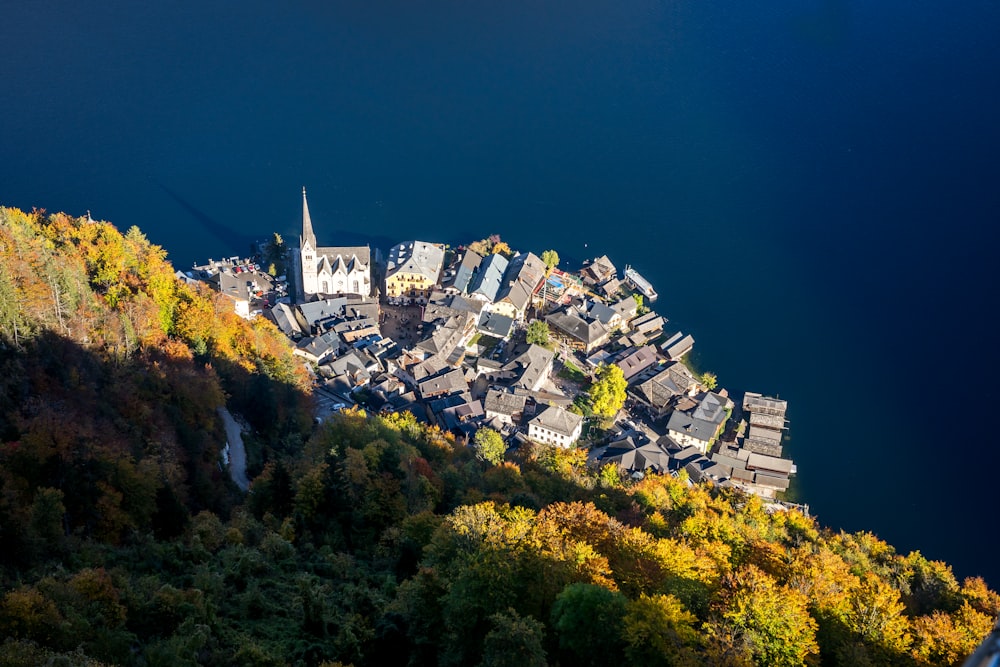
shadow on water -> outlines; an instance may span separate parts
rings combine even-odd
[[[246,235],[231,227],[219,222],[191,203],[162,183],[157,182],[158,186],[174,201],[200,223],[202,227],[218,239],[224,242],[229,246],[247,248],[251,247],[256,239]]]

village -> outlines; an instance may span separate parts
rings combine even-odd
[[[494,429],[511,450],[529,442],[586,449],[590,465],[601,468],[613,464],[634,480],[649,474],[668,474],[735,487],[778,503],[796,469],[792,461],[782,457],[786,401],[747,391],[737,401],[709,374],[697,375],[686,363],[695,341],[651,308],[659,296],[650,283],[630,265],[620,274],[607,255],[588,260],[576,271],[560,270],[557,252],[515,252],[496,236],[455,248],[418,239],[397,244],[384,253],[367,246],[319,246],[303,188],[302,229],[298,245],[286,250],[284,275],[273,275],[260,257],[211,260],[178,275],[184,280],[205,283],[233,301],[235,312],[244,318],[267,317],[288,337],[314,374],[318,423],[337,411],[358,406],[370,411],[407,411],[470,444],[478,429]],[[591,416],[586,391],[600,370],[611,365],[618,366],[627,385],[625,403],[612,418]]]

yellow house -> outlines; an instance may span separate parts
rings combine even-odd
[[[408,299],[422,303],[426,303],[432,290],[437,286],[444,259],[444,250],[442,245],[418,241],[409,241],[394,246],[389,253],[386,272],[386,297]]]

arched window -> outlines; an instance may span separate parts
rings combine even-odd
[[[329,293],[329,290],[328,283],[325,279],[323,282],[322,280],[322,292],[325,293]]]

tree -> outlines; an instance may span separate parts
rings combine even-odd
[[[549,271],[553,269],[559,264],[560,260],[558,253],[554,250],[546,250],[541,255],[541,259]]]
[[[497,465],[503,462],[506,450],[506,445],[501,435],[495,430],[491,428],[481,428],[476,433],[474,440],[474,446],[476,450],[476,454],[479,459]]]
[[[651,310],[644,303],[644,298],[642,294],[634,293],[633,298],[637,305],[637,315],[643,315],[649,312]]]
[[[677,598],[671,595],[650,595],[642,594],[639,599],[628,602],[625,618],[624,637],[627,645],[625,652],[631,664],[651,666],[658,665],[695,665],[701,663],[695,650],[700,640],[696,630],[697,618],[690,612],[686,610]]]
[[[706,625],[709,642],[709,654],[718,658],[722,656],[751,656],[755,664],[793,667],[806,663],[808,658],[819,652],[815,637],[817,624],[809,614],[807,597],[795,590],[778,584],[772,577],[753,565],[748,565],[726,577],[715,606],[715,613]]]
[[[568,585],[558,596],[552,610],[552,625],[559,638],[559,646],[567,658],[560,664],[589,665],[608,665],[617,663],[624,647],[622,633],[627,601],[622,593],[592,584],[576,583]]]
[[[272,238],[263,246],[263,256],[264,264],[268,266],[268,273],[274,277],[285,272],[285,263],[287,247],[280,233],[274,232]]]
[[[589,393],[594,414],[603,418],[611,418],[623,407],[626,397],[627,382],[620,367],[613,365],[601,365],[595,372],[596,379],[590,388]]]
[[[543,647],[544,625],[531,616],[522,617],[513,609],[509,609],[505,612],[499,612],[490,617],[493,628],[487,634],[484,641],[481,667],[543,667],[547,665],[545,651]]]
[[[710,391],[714,390],[718,385],[717,377],[714,373],[706,372],[701,375],[700,380],[701,385],[707,390]]]
[[[526,334],[526,341],[530,344],[540,345],[544,347],[548,347],[550,340],[550,329],[545,321],[535,319],[528,326]]]

